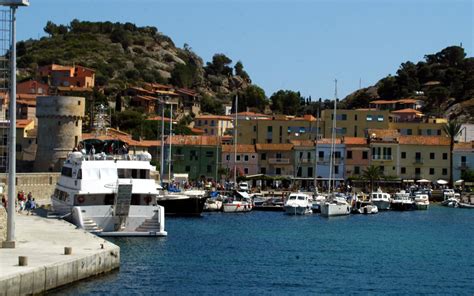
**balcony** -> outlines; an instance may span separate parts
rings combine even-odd
[[[415,158],[414,162],[412,163],[417,164],[423,164],[424,162],[422,158]]]
[[[268,161],[269,164],[290,164],[290,159],[288,158],[269,158]]]
[[[468,162],[460,162],[458,166],[459,169],[469,169],[470,167]]]
[[[311,159],[303,158],[301,159],[299,159],[299,163],[303,164],[307,164],[315,162]]]
[[[372,160],[380,161],[393,160],[393,159],[392,155],[372,155]]]

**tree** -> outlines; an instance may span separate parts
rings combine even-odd
[[[242,63],[243,62],[239,61],[234,65],[235,74],[241,77],[246,80],[249,80],[250,78],[247,72],[244,70],[242,69],[244,68]]]
[[[58,26],[51,21],[48,21],[46,25],[43,29],[45,33],[50,34],[48,35],[53,36],[57,33],[58,29]]]
[[[301,105],[302,99],[299,93],[289,90],[279,90],[270,97],[270,101],[272,102],[272,111],[282,114],[296,115],[299,110]]]
[[[455,120],[453,121],[449,121],[443,128],[445,133],[447,134],[450,139],[450,153],[449,157],[450,161],[450,174],[449,183],[452,187],[453,183],[453,159],[452,155],[454,147],[455,139],[459,134],[461,131],[461,126],[463,125]]]
[[[427,107],[429,106],[431,110],[435,109],[438,116],[441,115],[442,111],[441,105],[448,99],[449,95],[449,91],[446,87],[439,86],[430,90],[427,94],[430,101]]]
[[[215,54],[213,57],[212,63],[208,62],[207,63],[205,69],[206,73],[209,75],[223,75],[228,76],[232,75],[232,68],[228,66],[232,63],[232,60],[223,54]]]
[[[370,165],[372,166],[367,167],[362,173],[362,179],[363,179],[370,182],[370,188],[371,192],[373,192],[374,182],[379,180],[383,177],[383,173],[382,172],[378,166]]]
[[[247,111],[246,110],[247,107],[253,108],[257,108],[260,112],[264,112],[265,107],[268,103],[265,93],[263,89],[256,85],[249,85],[244,91],[239,93],[239,104],[238,108],[239,112]]]

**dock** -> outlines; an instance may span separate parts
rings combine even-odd
[[[119,268],[120,262],[120,248],[114,244],[87,232],[63,220],[42,218],[38,216],[28,216],[24,214],[17,214],[15,218],[16,228],[16,248],[0,248],[0,295],[20,295],[41,293],[80,280]],[[20,256],[27,256],[26,266],[19,266]]]

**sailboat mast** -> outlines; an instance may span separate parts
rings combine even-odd
[[[170,184],[171,182],[171,171],[172,153],[172,129],[173,111],[173,104],[170,104],[170,124],[169,139],[170,139],[169,143],[169,147],[168,166],[168,180]]]
[[[318,157],[319,152],[318,149],[319,131],[320,112],[320,108],[321,98],[318,103],[317,113],[317,117],[316,130],[317,128],[316,137],[316,141],[315,146],[316,144],[315,157],[315,161],[314,168],[315,166],[314,173],[314,182],[315,192],[319,191],[318,190],[317,182],[317,178],[318,174],[317,175]]]
[[[237,125],[238,115],[237,117],[238,111],[238,94],[236,94],[235,107],[235,116],[234,135],[234,187],[237,188],[237,162]]]
[[[335,94],[334,105],[332,123],[331,141],[330,156],[329,178],[329,186],[328,193],[330,193],[332,188],[333,188],[333,175],[334,155],[334,149],[335,145],[334,144],[335,140],[336,126],[336,114],[337,94],[337,79],[335,79]]]

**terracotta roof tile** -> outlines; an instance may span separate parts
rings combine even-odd
[[[402,145],[421,145],[440,146],[449,146],[450,144],[450,140],[448,137],[442,136],[400,136],[399,139],[399,144]]]
[[[182,145],[203,146],[214,146],[218,145],[219,141],[219,137],[214,136],[196,135],[176,135],[172,137],[172,145]],[[169,144],[170,140],[169,137],[166,141],[166,144]]]
[[[375,138],[389,138],[393,139],[398,137],[400,136],[399,132],[395,129],[368,129],[368,134],[371,138],[374,134]]]
[[[457,151],[461,150],[465,150],[470,151],[474,150],[474,141],[470,141],[472,142],[465,142],[455,143],[454,148],[454,150],[458,150]]]
[[[229,116],[217,115],[207,114],[205,115],[200,115],[195,117],[195,120],[204,120],[208,119],[213,120],[211,119],[218,120],[224,120],[229,121],[233,120],[233,118]]]
[[[290,151],[293,147],[295,145],[291,144],[256,144],[256,150],[271,151]]]
[[[322,138],[318,140],[317,139],[317,144],[330,144],[332,143],[332,139],[330,138]],[[334,142],[336,144],[341,144],[341,140],[340,138],[336,138]]]
[[[367,144],[367,139],[362,137],[344,137],[343,142],[344,143],[347,145],[362,145],[366,146],[368,143]]]
[[[32,122],[34,121],[31,119],[17,119],[16,122],[16,128],[24,128]]]
[[[422,114],[422,112],[414,109],[409,108],[405,108],[407,109],[403,109],[390,112],[396,114],[411,114],[415,113],[418,114]]]
[[[246,145],[244,144],[240,145],[238,144],[236,148],[238,153],[256,153],[255,145]],[[222,152],[230,153],[234,153],[234,145],[222,145]]]
[[[314,141],[310,140],[290,140],[290,141],[294,146],[303,147],[313,147],[315,145]]]

